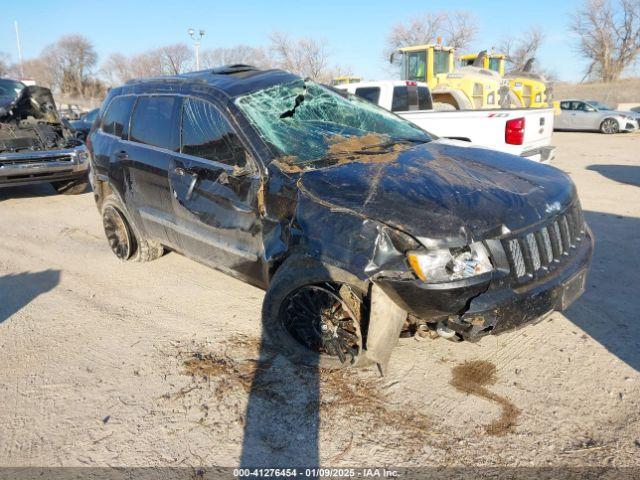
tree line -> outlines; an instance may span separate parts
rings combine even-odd
[[[139,77],[178,74],[194,70],[195,58],[193,49],[185,43],[175,43],[128,56],[118,53],[110,54],[100,65],[94,44],[85,36],[73,34],[64,36],[42,50],[39,56],[24,61],[22,65],[12,64],[8,55],[0,51],[0,76],[29,77],[63,95],[81,98],[97,98],[103,96],[109,87]],[[640,0],[584,0],[582,6],[573,14],[568,28],[572,34],[577,54],[589,62],[584,79],[610,82],[618,79],[626,69],[634,65],[640,52]],[[200,54],[200,66],[204,69],[226,64],[245,63],[261,68],[281,68],[312,79],[326,82],[338,75],[352,73],[349,68],[335,64],[332,60],[332,52],[326,40],[307,37],[293,38],[283,32],[272,32],[265,46],[236,45],[232,47],[203,49]],[[461,50],[469,47],[477,38],[479,28],[477,18],[465,11],[450,12],[428,12],[392,26],[387,37],[384,56],[387,60],[391,52],[402,46],[432,43],[442,37],[443,43]],[[515,36],[502,37],[496,46],[496,50],[507,55],[511,70],[521,69],[529,58],[535,57],[546,36],[542,28],[533,26]],[[538,67],[541,73],[551,74]]]

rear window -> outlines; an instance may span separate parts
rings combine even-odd
[[[171,96],[140,96],[136,105],[131,122],[130,139],[131,141],[163,148],[174,151],[178,151],[179,147],[179,127],[176,114],[179,98]]]
[[[360,87],[355,90],[355,94],[360,97],[365,99],[377,105],[379,100],[380,94],[380,87]]]
[[[128,132],[129,120],[135,97],[133,96],[121,96],[115,98],[110,104],[106,113],[103,118],[101,128],[103,132],[115,135],[122,138],[126,137]]]
[[[428,88],[427,87],[405,86],[398,86],[393,89],[392,111],[427,110],[432,109],[432,103]]]

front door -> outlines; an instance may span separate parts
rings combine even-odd
[[[260,193],[261,178],[252,160],[228,121],[213,104],[200,99],[185,98],[182,108],[181,153],[173,156],[169,172],[169,180],[172,192],[177,231],[180,235],[184,254],[258,285],[263,285],[262,262],[262,237],[258,197]]]

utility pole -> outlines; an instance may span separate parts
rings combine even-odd
[[[200,70],[200,66],[199,49],[202,38],[205,34],[204,30],[200,29],[197,34],[194,28],[189,28],[188,31],[189,36],[191,37],[194,43],[195,52],[196,60],[196,70]]]
[[[14,25],[15,29],[17,46],[20,69],[21,79],[24,79],[24,72],[23,61],[21,45],[19,31],[18,24],[17,20],[14,20]]]

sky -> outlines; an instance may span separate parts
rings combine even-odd
[[[206,30],[201,48],[228,47],[239,44],[258,46],[267,44],[270,32],[277,30],[293,36],[306,36],[326,40],[332,61],[367,79],[383,79],[389,75],[384,57],[385,39],[394,24],[409,20],[429,11],[447,11],[464,10],[472,12],[478,18],[479,34],[471,52],[496,47],[504,36],[512,36],[534,25],[540,26],[546,34],[545,42],[539,52],[538,60],[543,68],[556,73],[560,80],[581,81],[586,63],[575,54],[575,41],[568,29],[571,13],[581,4],[581,0],[535,0],[526,9],[527,2],[452,0],[444,2],[409,0],[356,0],[206,1],[194,0],[183,2],[159,0],[131,1],[112,0],[108,2],[55,0],[6,1],[0,19],[0,51],[7,53],[17,62],[17,53],[14,20],[18,21],[24,58],[36,57],[46,45],[54,42],[62,35],[76,33],[83,34],[93,42],[101,63],[110,53],[119,52],[128,55],[163,45],[180,42],[191,43],[186,30],[190,27]]]

